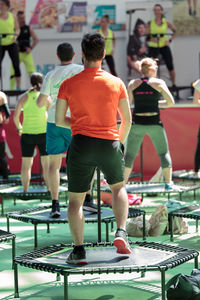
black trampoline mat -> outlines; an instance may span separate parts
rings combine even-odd
[[[200,215],[200,205],[196,204],[198,205],[195,205],[189,206],[174,210],[175,211],[169,212],[173,215],[174,214],[185,214],[183,213],[187,214],[196,215]]]
[[[67,221],[68,219],[68,212],[67,208],[63,209],[61,207],[61,215],[60,217],[55,219],[50,217],[51,207],[50,208],[46,208],[42,210],[38,211],[34,211],[20,215],[20,217],[25,216],[23,217],[27,217],[31,220],[44,220],[48,221],[51,220],[55,222],[57,221],[59,222],[63,220],[63,221]],[[101,218],[102,220],[112,218],[114,218],[114,215],[112,210],[111,209],[101,208]],[[90,220],[97,221],[97,213],[92,212],[83,210],[85,211],[84,212],[85,221]],[[9,215],[11,217],[15,214],[13,213]]]
[[[132,247],[132,251],[131,255],[121,254],[116,254],[116,248],[98,247],[96,248],[86,249],[86,257],[88,264],[83,266],[75,266],[71,264],[66,263],[66,259],[69,254],[73,249],[67,250],[64,249],[55,253],[42,257],[34,259],[35,262],[48,264],[70,268],[77,268],[83,270],[83,269],[104,268],[113,269],[117,267],[122,267],[151,266],[155,266],[177,255],[177,254],[169,251],[152,249],[144,247],[134,246],[136,247]]]

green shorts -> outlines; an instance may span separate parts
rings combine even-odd
[[[71,192],[79,193],[86,192],[90,189],[90,185],[95,169],[98,167],[104,175],[105,178],[110,185],[118,183],[124,181],[124,158],[120,141],[109,140],[90,137],[78,134],[72,137],[72,141],[68,150],[66,161],[67,165],[68,189]]]

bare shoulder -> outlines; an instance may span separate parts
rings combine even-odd
[[[143,81],[139,78],[135,79],[134,79],[129,82],[128,87],[129,91],[131,89],[132,90],[136,89],[142,82]]]
[[[150,78],[148,83],[154,88],[158,90],[161,90],[165,85],[166,87],[166,84],[164,80],[157,78]]]
[[[7,98],[5,93],[1,91],[0,92],[0,105],[6,104],[7,102]]]

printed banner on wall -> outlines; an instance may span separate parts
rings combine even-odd
[[[100,25],[99,25],[101,17],[105,15],[108,15],[110,19],[110,23],[113,24],[115,23],[116,17],[116,9],[115,5],[98,5],[100,6],[96,6],[96,8],[94,12],[96,17],[93,24],[92,29],[99,29],[100,27]]]
[[[53,28],[58,25],[58,14],[57,5],[61,0],[38,0],[37,5],[36,4],[34,11],[33,9],[32,15],[30,21],[30,25],[32,25],[34,29],[49,28]]]
[[[82,30],[82,26],[86,25],[87,23],[87,2],[80,2],[74,1],[76,2],[68,1],[62,1],[64,2],[58,4],[58,22],[59,24],[58,31],[63,32],[81,32]]]
[[[17,14],[18,11],[25,11],[25,7],[26,1],[24,0],[11,0],[10,5],[11,3],[10,11],[15,14]]]

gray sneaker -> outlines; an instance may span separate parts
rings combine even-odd
[[[83,264],[87,264],[86,257],[86,252],[83,246],[75,246],[73,250],[69,255],[67,258],[66,262],[70,264],[74,264],[76,265]]]
[[[128,236],[125,230],[124,230],[120,228],[121,229],[117,229],[115,236],[115,239],[113,243],[114,245],[117,249],[117,253],[122,254],[131,254],[131,248],[128,241]]]

